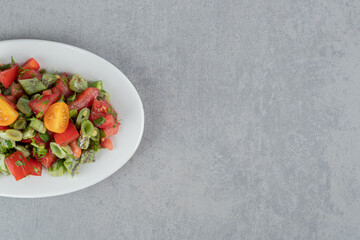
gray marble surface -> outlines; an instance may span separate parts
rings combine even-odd
[[[0,1],[0,39],[33,38],[57,41],[81,47],[106,58],[126,74],[138,90],[144,103],[146,123],[143,141],[135,155],[124,167],[109,178],[90,188],[63,196],[41,199],[20,199],[0,198],[0,239],[290,239],[360,239],[360,2],[336,0],[302,1],[282,0],[263,1],[255,0],[200,0],[87,1],[83,0],[43,1],[14,1]]]

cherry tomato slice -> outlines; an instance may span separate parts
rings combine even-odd
[[[46,128],[51,131],[57,133],[63,133],[67,128],[69,121],[69,109],[67,105],[63,102],[58,102],[51,105],[46,112],[44,118],[44,123]]]
[[[6,101],[2,98],[0,98],[0,126],[7,126],[11,124],[16,120],[18,116],[18,112]]]

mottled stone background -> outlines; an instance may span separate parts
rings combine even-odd
[[[314,1],[276,0],[267,1],[251,0],[157,0],[87,1],[83,0],[45,1],[13,0],[0,3],[0,39],[33,38],[57,41],[81,47],[106,58],[126,74],[138,90],[144,103],[146,124],[143,140],[136,154],[123,168],[109,178],[94,186],[76,193],[45,199],[20,199],[0,198],[0,239],[272,239],[360,239],[360,1],[327,0]]]

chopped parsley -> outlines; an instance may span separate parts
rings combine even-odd
[[[3,70],[11,67],[11,64],[6,64],[8,65],[4,65],[0,67],[0,70]]]
[[[19,166],[23,166],[24,165],[22,161],[19,160],[15,162],[15,165],[19,167]]]
[[[50,136],[46,131],[44,134],[39,132],[40,133],[38,133],[40,138],[41,138],[44,143],[48,142],[50,140]]]
[[[102,116],[97,119],[93,121],[95,125],[100,126],[105,122],[105,118]]]

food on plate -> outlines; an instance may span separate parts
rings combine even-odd
[[[17,63],[11,57],[11,63],[0,65],[0,172],[4,175],[12,175],[17,181],[30,175],[41,176],[43,167],[48,168],[48,174],[55,177],[62,176],[67,172],[72,176],[77,174],[82,164],[95,162],[95,153],[103,148],[113,150],[113,142],[109,137],[118,133],[120,124],[117,113],[110,103],[110,94],[104,90],[102,81],[89,81],[79,74],[69,75],[65,73],[60,74],[48,72],[44,69],[40,70],[40,64],[32,57],[22,65]]]

